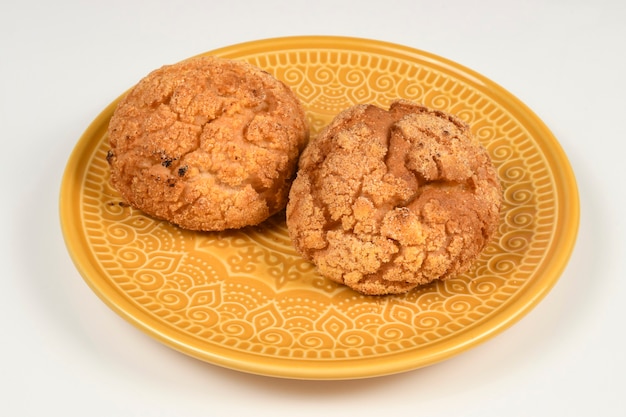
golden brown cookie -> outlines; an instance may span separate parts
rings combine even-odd
[[[263,70],[247,63],[206,56],[193,58],[155,70],[140,81],[120,102],[110,122],[108,131],[110,147],[107,157],[111,171],[111,182],[129,204],[156,218],[164,219],[184,228],[198,230],[220,230],[257,224],[285,207],[289,188],[294,177],[298,157],[308,138],[308,129],[303,107],[290,88]]]
[[[319,272],[331,280],[344,284],[362,293],[374,295],[401,293],[437,279],[444,280],[465,271],[485,247],[498,225],[502,194],[496,171],[485,149],[474,140],[468,126],[457,117],[404,100],[392,102],[388,111],[371,105],[357,105],[342,112],[310,143],[301,155],[297,176],[291,188],[287,210],[287,224],[289,233],[297,250],[316,265]]]

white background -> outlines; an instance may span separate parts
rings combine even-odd
[[[626,3],[618,0],[436,1],[234,1],[23,1],[0,5],[0,81],[1,195],[0,364],[0,413],[9,416],[227,416],[244,415],[267,416],[625,416],[626,346],[624,341],[626,306],[624,159],[626,75]],[[521,99],[545,121],[561,143],[576,173],[581,201],[581,223],[574,255],[556,286],[532,312],[509,330],[465,353],[431,367],[387,377],[350,381],[294,381],[250,375],[210,365],[180,354],[141,333],[105,306],[85,284],[67,254],[59,227],[58,198],[61,177],[69,154],[87,126],[105,106],[152,69],[199,53],[240,42],[282,36],[318,34],[356,36],[403,44],[449,58],[492,79]]]

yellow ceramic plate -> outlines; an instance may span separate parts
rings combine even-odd
[[[403,46],[369,40],[332,37],[292,37],[251,42],[214,50],[210,54],[247,61],[269,71],[292,87],[305,104],[314,135],[341,110],[355,103],[372,103],[384,106],[399,96],[456,114],[471,124],[474,133],[487,148],[496,165],[504,187],[504,206],[501,225],[493,242],[468,273],[450,281],[429,285],[402,296],[366,297],[324,279],[292,249],[282,217],[278,215],[258,227],[218,233],[186,232],[124,205],[108,181],[106,128],[117,101],[103,110],[80,139],[69,160],[62,183],[60,199],[61,222],[68,249],[80,273],[98,296],[120,315],[164,344],[204,361],[247,372],[291,378],[332,379],[370,377],[414,369],[446,359],[488,339],[517,321],[544,297],[561,275],[574,245],[578,226],[579,206],[574,174],[557,140],[536,115],[512,95],[483,76],[446,59]]]

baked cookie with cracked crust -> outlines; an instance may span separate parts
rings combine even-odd
[[[404,100],[397,100],[387,110],[371,105],[357,105],[342,112],[306,147],[300,158],[297,178],[293,181],[286,213],[288,231],[297,250],[306,258],[312,261],[323,276],[367,295],[399,294],[438,279],[444,280],[466,271],[488,243],[498,226],[502,192],[495,168],[487,152],[473,137],[468,126],[455,116]]]
[[[248,63],[202,55],[159,68],[146,76],[122,98],[113,115],[108,128],[110,148],[107,157],[111,172],[111,182],[128,204],[154,217],[166,220],[183,228],[197,230],[222,230],[258,224],[285,207],[291,183],[294,177],[298,158],[308,139],[308,128],[304,110],[299,100],[289,87],[266,72]]]

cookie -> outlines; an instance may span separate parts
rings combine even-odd
[[[151,216],[168,221],[183,228],[195,230],[224,230],[258,224],[285,207],[290,186],[295,174],[298,157],[308,139],[308,128],[303,107],[291,89],[268,73],[248,63],[209,56],[201,56],[159,68],[142,79],[120,101],[109,123],[108,134],[110,148],[107,157],[111,173],[111,182],[128,204]]]
[[[370,295],[399,294],[435,280],[444,280],[466,271],[488,243],[498,227],[502,193],[496,170],[485,149],[473,138],[468,125],[455,116],[404,100],[397,100],[387,110],[371,105],[357,105],[342,112],[306,147],[300,158],[298,172],[291,189],[286,214],[288,232],[298,252],[314,263],[320,274],[361,293]]]

